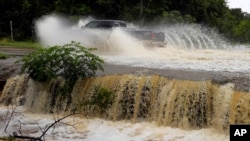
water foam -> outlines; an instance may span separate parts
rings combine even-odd
[[[168,141],[172,140],[185,141],[210,141],[212,140],[227,141],[229,137],[227,135],[221,134],[211,129],[191,130],[189,131],[176,128],[160,127],[153,123],[142,123],[134,124],[124,121],[115,122],[98,119],[86,119],[75,117],[70,117],[64,120],[64,124],[59,124],[55,127],[49,130],[45,136],[44,140],[51,140],[58,141],[62,140],[67,141],[81,141],[85,140],[90,141],[95,141],[99,140],[106,141],[123,141],[134,140],[138,141],[149,140],[153,140],[158,141],[163,140]],[[37,114],[25,112],[25,108],[24,110],[23,107],[18,107],[15,112],[22,112],[22,115],[18,115],[14,116],[10,122],[6,132],[4,132],[4,128],[6,124],[5,121],[0,120],[0,137],[9,136],[9,133],[16,132],[20,135],[20,122],[22,123],[21,126],[22,135],[37,137],[41,135],[41,129],[45,128],[49,124],[54,122],[54,119],[62,117],[62,115],[49,115]],[[10,107],[0,107],[0,118],[6,117],[8,112],[12,112]],[[66,126],[71,124],[75,126]]]
[[[113,107],[101,115],[97,107],[84,107],[78,112],[83,115],[87,115],[88,118],[71,117],[64,120],[63,122],[68,124],[58,124],[46,134],[46,140],[105,140],[115,140],[122,138],[121,140],[179,140],[183,141],[194,140],[200,141],[219,140],[224,141],[228,140],[228,124],[238,122],[248,123],[248,112],[241,113],[249,106],[249,97],[248,93],[233,91],[233,86],[229,84],[222,86],[212,85],[211,81],[203,81],[199,82],[191,81],[171,80],[158,76],[137,76],[127,75],[121,76],[116,75],[112,76],[107,76],[92,78],[77,82],[72,93],[72,103],[87,100],[94,92],[94,87],[104,87],[116,91],[117,96]],[[16,99],[18,95],[27,93],[27,101],[25,108],[19,105],[15,112],[20,113],[10,118],[13,107],[0,107],[0,136],[6,136],[10,133],[16,132],[31,136],[37,136],[41,135],[41,129],[44,129],[56,119],[62,117],[61,113],[47,115],[39,113],[39,111],[50,111],[51,107],[50,102],[50,98],[52,90],[58,83],[44,84],[38,83],[31,80],[25,81],[26,76],[17,76],[7,81],[5,89],[2,97],[12,94],[12,99]],[[11,119],[6,132],[4,131],[9,119]],[[99,115],[102,119],[96,119],[94,115]],[[75,125],[74,128],[66,125]],[[27,90],[21,88],[26,86]],[[64,105],[62,101],[59,102]],[[54,105],[57,105],[57,101]],[[222,132],[223,130],[227,133]]]

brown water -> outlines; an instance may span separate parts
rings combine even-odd
[[[214,84],[210,81],[205,81],[171,80],[157,75],[147,76],[123,75],[114,75],[91,78],[77,81],[71,94],[71,103],[67,104],[66,100],[53,99],[53,95],[55,90],[64,85],[62,79],[52,82],[43,84],[35,82],[23,75],[8,79],[5,86],[0,99],[1,103],[8,104],[20,104],[20,97],[26,95],[26,102],[25,106],[30,110],[34,112],[54,112],[58,110],[62,111],[72,109],[85,102],[91,99],[91,97],[95,92],[96,87],[101,87],[114,92],[115,96],[114,102],[112,106],[103,113],[98,107],[89,105],[77,108],[79,112],[88,117],[99,117],[110,120],[128,120],[132,122],[152,121],[164,126],[177,127],[185,129],[215,128],[224,131],[228,131],[229,124],[250,124],[250,94],[246,92],[234,91],[232,83],[221,86]]]

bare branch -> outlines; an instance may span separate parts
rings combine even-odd
[[[66,125],[74,127],[74,125],[70,125],[69,123],[65,123],[61,122],[63,120],[73,115],[79,114],[77,113],[72,113],[70,114],[69,114],[61,118],[57,119],[54,116],[54,122],[51,124],[49,124],[45,126],[45,130],[42,129],[39,125],[38,123],[38,126],[42,133],[39,137],[35,137],[22,135],[21,129],[22,129],[22,124],[20,120],[18,120],[20,127],[19,126],[19,131],[18,131],[21,135],[18,135],[17,132],[13,132],[13,137],[19,139],[25,139],[35,141],[42,141],[44,137],[50,128],[57,126],[55,125],[60,125],[59,123],[63,124],[61,125]],[[8,110],[7,114],[9,115],[6,116],[6,120],[8,120],[4,131],[6,132],[11,120],[15,115],[15,113],[19,114],[23,116],[23,115],[17,112],[15,112],[17,107],[12,107],[12,111],[10,112]],[[10,113],[10,115],[8,114]]]
[[[20,120],[18,120],[20,126],[19,128],[19,132],[22,136],[21,128],[21,124],[22,124]]]
[[[7,129],[11,120],[12,119],[16,109],[16,107],[13,108],[12,106],[12,111],[10,116],[5,127],[4,131],[6,134],[7,130]],[[8,117],[8,116],[7,115],[7,117]],[[6,118],[6,120],[7,120],[7,119]]]
[[[69,117],[76,114],[77,113],[73,113],[68,115],[67,115],[59,119],[54,121],[55,122],[50,125],[50,127],[49,125],[39,138],[41,139],[47,132],[48,130],[61,121],[67,118],[68,117]]]
[[[37,125],[41,132],[43,132],[43,130],[39,124],[37,122]]]

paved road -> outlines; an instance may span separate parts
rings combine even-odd
[[[119,75],[124,74],[147,75],[158,75],[165,76],[170,79],[189,80],[200,81],[207,80],[211,80],[216,83],[223,84],[230,83],[234,83],[237,90],[250,91],[250,73],[230,72],[223,72],[201,71],[188,70],[174,69],[157,69],[138,67],[134,67],[122,65],[104,64],[104,72],[99,71],[98,70],[97,75],[110,75],[117,74]],[[21,56],[29,53],[35,50],[33,49],[19,49],[8,47],[0,47],[0,52],[3,52],[12,55],[16,55],[15,57],[11,57],[7,59],[1,60],[0,61],[0,81],[4,81],[9,77],[20,73],[20,70],[21,64],[15,64],[15,62],[21,58]]]
[[[1,46],[0,48],[0,52],[1,52],[5,54],[18,56],[22,56],[32,52],[36,50],[34,49],[20,48],[16,48],[8,46]]]
[[[215,83],[220,84],[224,84],[231,83],[235,84],[235,89],[238,90],[246,91],[250,91],[250,73],[230,72],[222,72],[216,71],[218,72],[206,71],[196,71],[192,70],[172,69],[157,69],[138,67],[131,67],[122,65],[104,64],[104,72],[99,71],[98,70],[97,75],[102,75],[119,74],[117,75],[125,74],[146,75],[156,75],[165,76],[170,79],[187,80],[199,81],[210,80]]]

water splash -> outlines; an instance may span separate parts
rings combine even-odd
[[[230,46],[225,40],[222,35],[220,35],[213,29],[200,26],[202,25],[190,24],[177,24],[173,25],[166,25],[158,30],[160,31],[164,31],[166,37],[165,39],[167,44],[166,47],[182,49],[226,49],[230,48]]]
[[[47,46],[51,46],[68,44],[72,41],[76,41],[81,43],[86,46],[91,46],[90,40],[92,37],[91,33],[85,32],[83,33],[80,26],[88,21],[89,19],[84,20],[86,21],[79,21],[78,25],[73,24],[68,20],[64,17],[56,15],[46,15],[37,20],[35,24],[36,34],[39,42],[44,45]]]
[[[101,40],[104,42],[108,42],[110,38],[111,42],[118,41],[122,43],[115,44],[116,48],[124,48],[121,46],[126,45],[135,48],[138,46],[138,40],[130,39],[134,37],[127,36],[125,32],[116,32],[107,39],[102,37],[106,35],[100,30],[99,30],[93,34],[93,32],[87,30],[81,29],[88,21],[95,19],[91,17],[83,18],[74,24],[68,24],[70,21],[63,17],[56,15],[48,15],[43,17],[36,21],[36,31],[38,39],[40,42],[46,45],[61,45],[69,42],[73,40],[79,42],[80,42],[84,45],[91,46],[95,46],[97,47],[104,44],[103,43],[90,45],[87,40],[93,40],[94,37],[96,41],[97,40]],[[164,47],[168,47],[180,49],[221,49],[228,48],[228,46],[222,37],[218,33],[211,29],[206,28],[199,25],[191,24],[187,24],[165,25],[164,26],[156,25],[148,29],[139,29],[138,26],[129,23],[127,28],[134,28],[134,30],[147,30],[160,31],[165,33],[167,38],[165,38],[167,45]],[[110,44],[105,45],[109,46]],[[117,34],[119,37],[118,39]]]
[[[168,25],[152,27],[150,30],[161,31],[165,32],[166,36],[166,46],[163,48],[146,46],[141,42],[128,35],[121,30],[117,29],[108,34],[104,31],[98,30],[88,30],[80,28],[92,18],[85,18],[74,24],[64,24],[69,22],[67,19],[59,17],[55,15],[49,15],[44,17],[43,17],[36,22],[37,35],[40,42],[46,45],[62,45],[70,42],[73,40],[81,43],[87,47],[96,47],[98,50],[94,53],[100,56],[107,63],[131,66],[162,69],[163,68],[186,69],[196,70],[217,71],[223,71],[236,72],[249,73],[250,65],[249,48],[235,45],[234,48],[215,31],[200,25],[188,24],[184,24]]]

